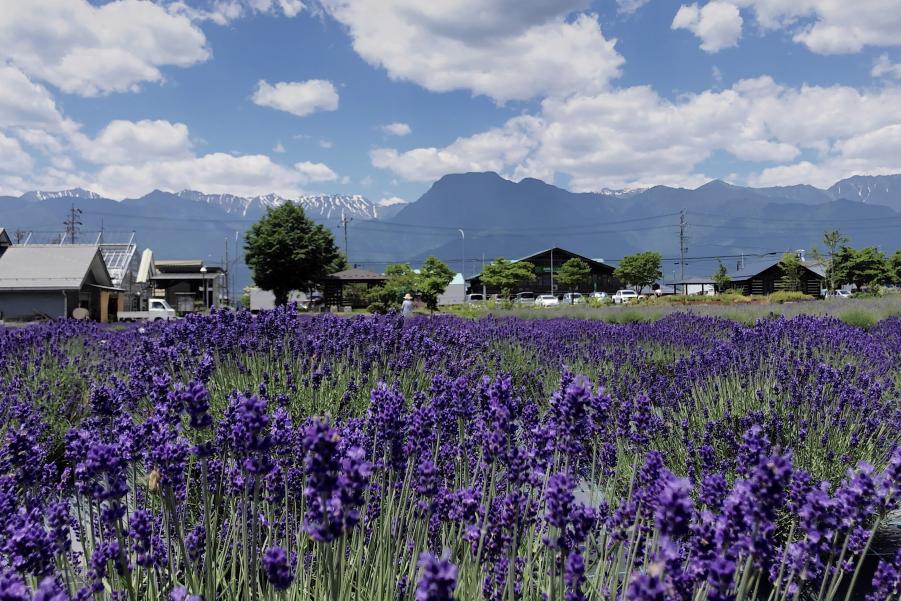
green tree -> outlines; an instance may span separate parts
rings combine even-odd
[[[888,266],[890,279],[893,284],[901,284],[901,250],[896,250],[894,254],[890,257]]]
[[[614,276],[623,283],[636,288],[638,292],[646,286],[651,286],[658,280],[662,278],[661,264],[662,260],[661,254],[653,251],[647,251],[624,257],[614,271]]]
[[[825,262],[827,283],[830,291],[834,291],[836,287],[835,270],[835,261],[840,249],[848,243],[849,238],[837,230],[831,230],[824,233],[823,239],[823,243],[826,249],[826,260]]]
[[[534,265],[530,263],[521,261],[513,262],[503,258],[498,258],[490,264],[486,265],[481,275],[482,282],[488,286],[499,288],[502,296],[509,298],[512,294],[514,289],[527,283],[534,282],[536,278]]]
[[[418,292],[419,277],[408,263],[387,265],[385,272],[386,281],[381,285],[370,289],[367,293],[367,301],[376,308],[382,311],[399,306],[405,294]]]
[[[346,267],[346,259],[335,244],[331,232],[323,226],[315,223],[306,216],[302,208],[289,202],[275,208],[269,208],[264,216],[248,230],[245,236],[245,261],[252,271],[253,282],[262,289],[272,291],[277,305],[285,305],[292,290],[310,291],[323,282],[326,276]]]
[[[722,292],[728,285],[732,281],[724,264],[718,258],[718,266],[712,277],[718,292]]]
[[[436,310],[438,297],[445,291],[456,274],[444,263],[435,257],[429,256],[422,265],[419,274],[418,289],[431,312]]]
[[[854,251],[847,268],[850,280],[859,287],[871,284],[881,284],[890,279],[888,259],[878,248],[872,246]]]
[[[584,260],[575,257],[566,261],[561,267],[556,276],[557,281],[572,292],[581,284],[587,280],[591,272],[590,267]],[[571,304],[574,303],[574,297],[571,296]]]
[[[786,252],[778,264],[783,273],[780,281],[782,289],[790,291],[800,291],[801,287],[802,267],[799,259],[796,253],[790,252]]]
[[[854,248],[844,245],[835,254],[832,261],[832,277],[835,287],[837,288],[845,284],[849,284],[853,282],[852,267],[856,257],[857,252]]]

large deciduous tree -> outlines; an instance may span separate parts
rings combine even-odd
[[[499,288],[502,296],[509,298],[516,287],[536,281],[535,268],[533,264],[522,261],[512,262],[503,258],[498,258],[490,264],[486,265],[481,275],[482,282],[488,286]]]
[[[565,262],[561,267],[556,276],[558,282],[572,292],[574,289],[587,280],[591,272],[590,267],[585,261],[577,257],[573,257]],[[574,303],[575,298],[571,295],[571,304]]]
[[[323,282],[327,275],[346,268],[346,259],[336,245],[330,231],[325,227],[314,222],[306,216],[302,208],[289,202],[275,208],[269,208],[264,216],[247,231],[245,238],[245,261],[252,271],[253,282],[262,289],[272,291],[277,305],[287,304],[290,292],[294,290],[310,291]]]
[[[662,257],[659,252],[647,251],[624,257],[615,270],[614,276],[623,283],[636,288],[638,292],[646,286],[651,286],[658,280],[662,278]]]

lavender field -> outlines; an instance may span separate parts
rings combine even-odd
[[[619,325],[579,319],[549,320],[303,316],[281,310],[259,314],[225,312],[120,330],[69,321],[0,330],[0,407],[4,428],[0,485],[0,600],[260,600],[337,601],[541,600],[554,601],[898,600],[901,593],[901,317],[886,318],[865,331],[828,316],[762,319],[752,326],[716,317],[674,313],[651,323]]]

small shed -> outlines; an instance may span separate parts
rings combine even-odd
[[[323,298],[325,306],[342,306],[349,305],[355,308],[361,308],[367,305],[365,294],[366,290],[384,283],[387,279],[383,275],[360,268],[350,268],[327,276],[323,284]]]
[[[98,246],[85,244],[55,245],[6,245],[0,257],[0,313],[5,319],[24,320],[39,318],[55,318],[71,316],[74,308],[85,308],[92,319],[105,322],[118,311],[118,295],[122,291],[114,286]]]
[[[692,277],[677,281],[676,280],[673,284],[677,294],[690,295],[711,295],[715,294],[716,288],[716,283],[712,278],[698,277]]]

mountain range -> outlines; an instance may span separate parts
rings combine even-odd
[[[344,245],[342,216],[346,217],[349,261],[381,272],[389,262],[417,261],[434,254],[458,271],[465,255],[467,276],[480,271],[482,261],[501,256],[516,258],[556,245],[610,263],[639,250],[655,250],[663,253],[665,278],[672,276],[680,255],[680,230],[686,258],[686,275],[710,275],[720,257],[727,265],[742,256],[815,248],[826,229],[840,229],[855,246],[877,245],[889,253],[899,247],[901,228],[901,175],[850,177],[824,189],[804,185],[762,188],[741,187],[715,180],[694,189],[659,186],[637,190],[605,190],[594,193],[574,193],[530,177],[515,183],[491,172],[446,175],[434,183],[416,202],[408,203],[396,199],[375,203],[361,195],[315,195],[289,199],[273,194],[252,197],[185,191],[174,193],[156,190],[139,198],[114,201],[87,190],[35,191],[16,197],[0,197],[0,223],[15,239],[44,242],[58,239],[71,204],[81,209],[81,240],[95,240],[101,230],[106,241],[126,241],[133,231],[139,247],[151,247],[158,258],[200,258],[211,264],[222,264],[227,250],[238,287],[248,284],[251,276],[239,256],[243,233],[271,207],[292,201],[302,206],[310,217],[332,229],[340,246]]]

